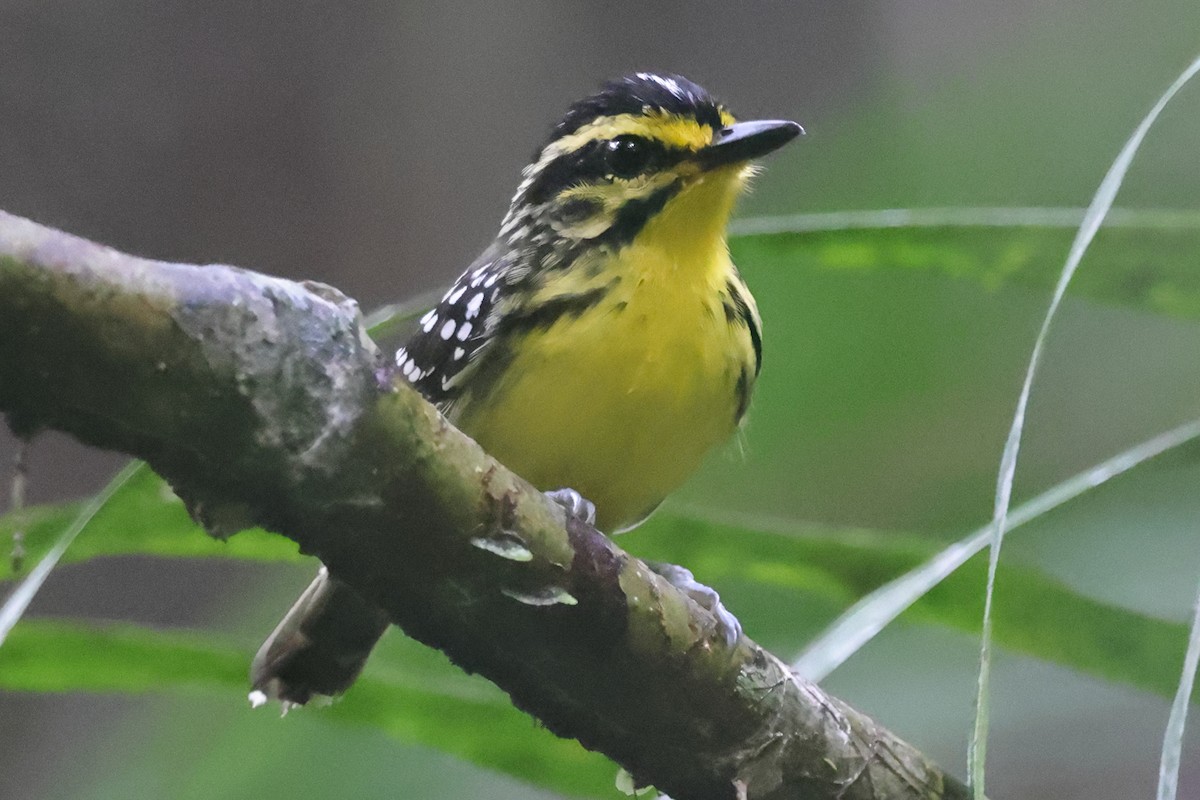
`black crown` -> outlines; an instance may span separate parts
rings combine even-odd
[[[597,93],[574,103],[553,130],[551,141],[570,134],[598,118],[623,114],[641,114],[648,110],[664,112],[668,114],[691,117],[701,124],[720,130],[723,126],[721,119],[722,106],[702,87],[682,76],[666,74],[662,75],[644,72],[630,75],[608,83]]]

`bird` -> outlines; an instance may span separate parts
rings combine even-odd
[[[757,169],[754,161],[792,141],[804,129],[788,120],[740,121],[706,90],[681,75],[640,72],[612,81],[570,106],[526,167],[494,240],[422,318],[393,361],[393,378],[413,386],[451,422],[512,470],[605,534],[615,534],[640,524],[697,469],[708,452],[732,437],[745,418],[762,364],[762,324],[754,298],[730,258],[725,229],[736,201]],[[251,667],[252,703],[303,704],[316,695],[338,695],[351,686],[389,622],[385,615],[323,568],[260,649]],[[735,643],[742,629],[717,596],[681,566],[651,565],[715,614],[728,643]]]

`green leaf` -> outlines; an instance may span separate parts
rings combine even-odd
[[[757,296],[769,303],[775,292],[759,289],[761,280],[801,283],[805,272],[875,273],[890,272],[927,273],[974,281],[990,290],[1005,285],[1052,290],[1082,215],[1067,209],[949,209],[941,211],[898,211],[747,220],[739,228],[746,232],[730,241],[737,262],[745,267]],[[1188,319],[1200,319],[1200,212],[1163,211],[1113,211],[1115,222],[1102,229],[1071,287],[1071,295]]]
[[[841,529],[784,522],[775,527],[723,524],[691,515],[661,512],[636,531],[622,537],[622,544],[641,557],[688,565],[702,581],[722,587],[725,597],[750,634],[773,650],[796,651],[850,602],[924,562],[941,548],[939,543],[900,533]],[[1002,646],[1098,676],[1171,697],[1177,681],[1175,665],[1182,656],[1186,635],[1184,627],[1088,599],[1034,569],[1002,565],[1000,576],[1008,589],[997,620],[998,640]],[[95,518],[63,560],[80,561],[98,556],[137,553],[165,556],[235,558],[259,561],[294,561],[302,559],[288,540],[259,531],[240,533],[225,543],[212,540],[189,520],[180,503],[159,479],[146,470],[133,478]],[[985,565],[976,557],[920,601],[904,618],[974,633],[979,631]],[[33,508],[28,541],[34,558],[43,551],[74,506]],[[0,536],[12,522],[6,518],[0,521]],[[236,689],[244,690],[244,678],[239,674]],[[371,662],[387,666],[386,655]]]
[[[224,542],[212,538],[191,520],[182,503],[165,482],[149,470],[142,470],[117,491],[106,505],[98,511],[85,530],[63,556],[61,563],[79,562],[98,557],[130,554],[201,558],[235,558],[241,560],[303,562],[294,544],[283,538],[258,529],[243,532]],[[19,526],[26,531],[27,563],[36,563],[50,548],[57,537],[78,512],[79,503],[67,503],[62,505],[35,507],[0,517],[0,541],[7,540]],[[0,559],[0,581],[15,578],[9,559]]]
[[[14,691],[62,692],[68,691],[134,692],[172,688],[197,688],[241,691],[246,683],[246,656],[233,648],[218,644],[213,637],[201,634],[155,631],[131,625],[90,626],[81,623],[26,619],[13,630],[0,653],[0,687]]]
[[[516,775],[561,792],[582,796],[609,797],[616,769],[607,759],[537,727],[528,716],[513,708],[504,694],[482,679],[466,675],[425,647],[396,635],[350,694],[326,708],[304,708],[292,712],[331,722],[370,726],[398,739],[428,745],[491,768]],[[156,631],[127,625],[96,626],[56,621],[26,620],[13,631],[0,656],[0,688],[12,691],[64,692],[68,691],[139,692],[168,689],[200,691],[221,704],[247,692],[249,653],[211,634]],[[270,709],[254,711],[247,706],[245,713],[271,713]]]

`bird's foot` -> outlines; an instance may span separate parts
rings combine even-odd
[[[663,562],[647,562],[647,566],[657,574],[682,591],[703,608],[713,614],[717,622],[717,627],[727,646],[734,647],[742,636],[742,627],[738,619],[723,605],[717,592],[710,587],[697,581],[691,571],[680,566]]]
[[[578,491],[568,488],[564,488],[545,492],[546,496],[565,510],[568,515],[594,526],[596,518],[596,510],[594,504],[583,497]]]

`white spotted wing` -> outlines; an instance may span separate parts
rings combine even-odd
[[[417,331],[396,354],[396,366],[399,374],[422,393],[430,402],[446,407],[453,403],[463,379],[476,364],[488,345],[494,325],[492,313],[507,286],[504,280],[508,262],[495,260],[486,252],[448,290],[437,305],[421,318]]]

